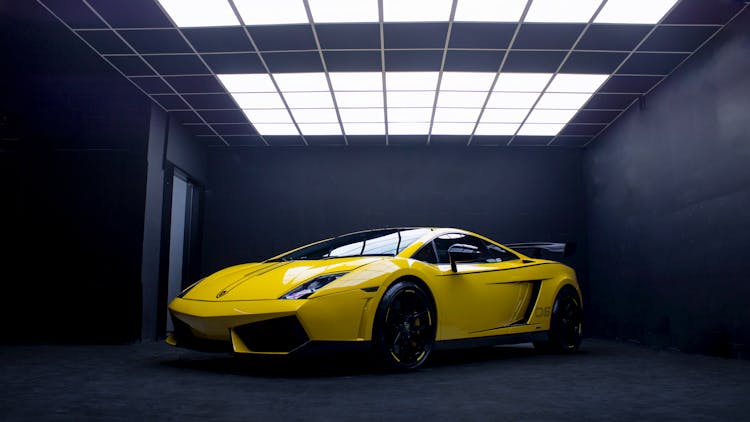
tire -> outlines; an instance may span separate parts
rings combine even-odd
[[[435,306],[431,298],[420,285],[410,281],[402,281],[396,283],[388,289],[379,303],[374,320],[372,341],[374,358],[383,369],[394,371],[402,371],[415,369],[422,365],[428,357],[434,344],[437,324]]]
[[[582,330],[583,316],[580,298],[577,291],[573,287],[565,286],[558,294],[554,301],[547,341],[539,342],[534,342],[534,347],[543,352],[556,353],[572,353],[578,350],[582,340]]]

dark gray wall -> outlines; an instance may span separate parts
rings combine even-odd
[[[169,117],[169,124],[167,138],[166,160],[189,175],[194,181],[200,184],[205,184],[206,176],[206,146],[190,133],[186,127],[182,125],[174,117]]]
[[[408,148],[389,147],[353,148],[285,148],[209,149],[204,240],[204,272],[208,273],[229,265],[264,259],[299,245],[343,233],[376,227],[421,225],[458,227],[473,230],[502,242],[538,240],[565,240],[585,242],[585,221],[579,205],[585,200],[581,168],[581,151],[560,149]],[[581,272],[586,249],[582,244],[582,252],[573,263]]]
[[[677,348],[687,351],[731,356],[746,353],[750,340],[750,313],[747,308],[750,295],[750,135],[750,9],[743,14],[637,106],[627,112],[587,152],[589,238],[590,242],[590,288],[592,317],[588,323],[597,335],[631,339],[651,345]]]
[[[0,211],[0,318],[3,322],[1,341],[123,342],[138,339],[140,335],[140,276],[146,160],[145,155],[149,114],[148,100],[35,2],[7,2],[0,5],[0,46],[4,59],[0,69],[0,177],[2,181],[2,205]]]

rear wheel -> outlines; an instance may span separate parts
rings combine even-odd
[[[376,312],[373,330],[373,350],[376,358],[383,367],[390,370],[406,370],[418,368],[427,358],[431,352],[435,337],[436,318],[434,305],[430,297],[419,284],[409,281],[404,281],[395,283],[384,295]]]
[[[550,329],[548,333],[548,340],[541,342],[534,342],[534,346],[538,349],[545,352],[560,353],[571,353],[576,351],[579,347],[582,340],[582,328],[583,316],[580,298],[577,292],[574,288],[568,286],[563,288],[558,294],[553,305],[550,324]]]

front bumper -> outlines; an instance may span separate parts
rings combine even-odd
[[[359,290],[345,292],[308,300],[207,301],[176,298],[169,307],[175,330],[167,337],[167,344],[199,350],[216,351],[226,350],[238,353],[269,354],[289,354],[317,343],[367,343],[370,338],[373,309],[370,305],[373,294]]]

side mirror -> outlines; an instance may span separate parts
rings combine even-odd
[[[461,262],[475,261],[481,254],[478,248],[475,246],[464,244],[455,244],[449,247],[448,252],[451,269],[453,272],[457,272],[456,263]]]

